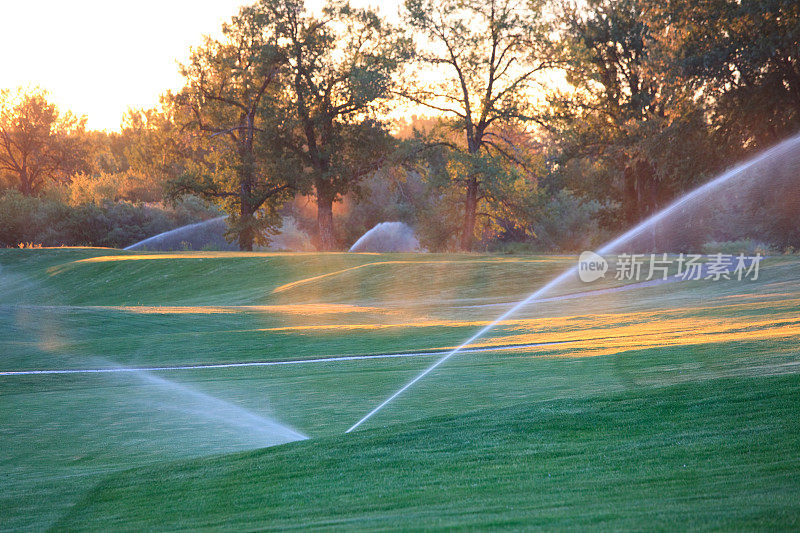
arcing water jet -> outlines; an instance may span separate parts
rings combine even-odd
[[[165,392],[178,396],[177,401],[174,405],[179,410],[198,418],[205,419],[237,429],[250,437],[257,437],[256,441],[263,446],[272,446],[289,442],[308,439],[306,435],[276,421],[254,413],[234,404],[173,381],[165,379],[143,370],[135,370],[131,373],[145,383],[155,386]]]
[[[139,250],[143,249],[160,250],[179,250],[182,242],[192,244],[194,248],[199,249],[208,244],[212,244],[218,249],[237,249],[234,245],[226,242],[223,236],[226,226],[226,215],[216,218],[180,227],[148,238],[124,248],[124,250]]]
[[[799,134],[763,152],[681,197],[668,206],[595,251],[599,255],[617,253],[639,247],[641,252],[646,248],[654,252],[659,249],[666,251],[665,246],[673,246],[679,236],[672,233],[683,231],[697,231],[697,219],[709,220],[714,213],[714,207],[729,208],[731,204],[742,205],[742,196],[753,195],[757,201],[764,201],[767,197],[780,202],[780,190],[776,195],[773,189],[770,194],[755,194],[753,189],[757,182],[755,178],[768,174],[775,179],[777,186],[800,181],[800,136]],[[345,433],[353,431],[411,387],[445,362],[494,328],[497,324],[513,315],[528,305],[535,302],[558,286],[576,276],[577,265],[568,269],[498,317],[493,322],[482,328],[460,345],[440,358],[356,422]],[[784,166],[789,168],[788,173],[762,167],[779,158],[786,158]],[[705,236],[712,235],[711,229],[724,233],[725,228],[714,228],[702,227]],[[684,219],[675,219],[678,214],[683,215]]]
[[[349,249],[350,252],[417,252],[421,250],[420,244],[414,233],[413,229],[406,224],[401,222],[383,222],[376,225],[359,238]]]

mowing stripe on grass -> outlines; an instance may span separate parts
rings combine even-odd
[[[325,357],[310,359],[271,361],[260,361],[229,363],[221,363],[148,367],[122,367],[79,369],[55,369],[12,371],[0,371],[0,376],[81,374],[130,372],[145,372],[179,370],[189,370],[288,365],[352,361],[378,359],[421,357],[428,356],[436,356],[448,353],[446,349],[437,351],[414,352]],[[583,338],[568,340],[537,343],[516,344],[470,348],[461,350],[461,352],[470,353],[519,350],[583,342]],[[630,335],[599,337],[591,340],[608,340],[644,336],[649,334],[636,334]],[[690,330],[677,330],[678,333]]]
[[[448,352],[442,351],[417,352],[327,357],[321,358],[299,360],[265,361],[170,366],[150,367],[125,367],[82,369],[61,369],[10,371],[0,371],[0,376],[64,374],[99,373],[134,372],[145,372],[175,370],[215,369],[226,368],[288,365],[366,360],[375,359],[398,358],[441,355]],[[467,352],[481,352],[515,350],[578,342],[578,340],[568,340],[543,343],[497,346],[474,348],[463,351]]]

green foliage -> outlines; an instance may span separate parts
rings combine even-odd
[[[194,131],[197,144],[195,162],[171,183],[171,195],[189,192],[216,201],[228,215],[233,234],[245,250],[254,244],[265,244],[280,225],[279,209],[295,191],[317,196],[320,245],[329,250],[333,245],[331,204],[340,196],[354,189],[358,181],[381,166],[391,152],[392,140],[382,123],[373,116],[379,101],[387,97],[392,84],[392,74],[405,53],[402,40],[372,11],[352,8],[345,3],[330,3],[319,18],[306,13],[302,4],[289,0],[265,0],[243,9],[223,29],[223,40],[207,40],[203,47],[194,50],[190,63],[182,69],[188,86],[173,98],[179,123]]]
[[[121,134],[116,144],[120,145],[114,152],[121,152],[118,157],[126,163],[115,172],[126,172],[131,178],[145,183],[149,191],[160,192],[159,200],[163,200],[163,194],[168,191],[171,180],[176,180],[181,176],[197,161],[202,159],[204,147],[191,132],[184,130],[177,116],[177,110],[168,97],[163,97],[160,106],[152,109],[138,110],[130,110],[124,120]]]
[[[70,113],[60,114],[55,105],[47,101],[47,93],[39,89],[27,90],[19,87],[16,91],[0,90],[0,184],[7,183],[27,195],[37,194],[52,180],[66,180],[73,173],[86,168],[87,146],[84,134],[85,118],[77,118]]]
[[[599,226],[599,213],[602,207],[598,201],[581,199],[565,188],[558,192],[547,202],[541,215],[534,224],[535,242],[536,248],[540,251],[576,251],[591,250],[603,242],[607,235]]]
[[[53,192],[61,192],[70,205],[92,204],[101,205],[106,202],[127,201],[136,203],[145,202],[156,202],[162,199],[162,191],[158,185],[151,180],[142,179],[137,175],[130,172],[119,172],[113,173],[101,172],[97,174],[91,174],[80,173],[72,176],[69,182],[51,188]]]
[[[207,206],[199,205],[197,199],[185,199],[169,210],[153,206],[139,205],[124,201],[116,202],[105,201],[70,204],[53,197],[30,197],[11,189],[0,196],[0,247],[14,247],[22,243],[32,243],[47,246],[97,246],[121,248],[162,232],[209,217],[213,214]]]
[[[562,45],[567,78],[573,89],[552,94],[550,115],[547,120],[559,145],[558,164],[554,170],[565,186],[617,207],[607,220],[614,227],[632,224],[655,210],[676,194],[700,181],[719,165],[717,151],[710,138],[703,105],[686,86],[671,62],[673,38],[670,28],[653,15],[652,3],[647,0],[592,0],[583,4],[574,3],[566,4],[560,15],[563,30]]]
[[[537,151],[528,125],[536,116],[531,95],[539,76],[556,66],[542,2],[531,2],[522,5],[506,0],[485,2],[448,0],[444,1],[408,0],[405,4],[405,20],[422,42],[416,55],[423,72],[436,77],[432,83],[425,83],[418,70],[411,74],[402,95],[413,103],[425,106],[445,117],[438,128],[430,132],[428,142],[451,149],[450,182],[464,192],[460,246],[462,250],[471,250],[478,216],[486,204],[495,207],[509,198],[498,198],[493,194],[517,180],[515,174],[525,173],[530,183],[536,180],[531,159]]]
[[[287,200],[294,185],[290,176],[277,171],[275,163],[257,133],[263,130],[265,107],[273,109],[272,103],[278,90],[279,71],[285,60],[279,41],[281,21],[259,6],[242,7],[238,15],[222,28],[223,37],[219,40],[208,38],[202,46],[193,50],[189,63],[181,68],[187,84],[181,92],[169,96],[176,121],[181,126],[177,134],[188,132],[192,158],[184,172],[170,183],[170,197],[175,197],[187,193],[198,195],[216,202],[229,216],[230,240],[236,239],[242,249],[251,250],[255,244],[268,244],[268,233],[273,233],[281,222],[276,210]]]
[[[230,238],[246,249],[270,243],[292,198],[312,198],[316,204],[316,221],[307,212],[294,214],[320,250],[342,247],[377,222],[402,219],[415,227],[427,249],[441,250],[484,248],[507,242],[533,242],[546,248],[579,245],[565,236],[585,223],[584,235],[629,227],[716,173],[800,129],[800,7],[791,0],[569,0],[555,4],[537,0],[406,0],[401,10],[401,26],[391,26],[374,11],[332,0],[313,13],[302,0],[260,0],[242,8],[222,29],[222,37],[205,39],[181,69],[187,83],[177,94],[167,93],[155,109],[129,111],[119,133],[84,132],[84,119],[60,112],[40,89],[5,91],[0,96],[0,189],[14,188],[28,195],[58,196],[76,208],[113,202],[171,202],[188,193],[211,202],[228,215]],[[724,233],[684,239],[680,246],[697,247],[708,241],[764,240],[781,249],[798,246],[796,195],[763,193],[762,203]],[[427,108],[433,115],[389,127],[401,104]]]
[[[354,8],[345,2],[328,2],[319,16],[306,11],[302,3],[288,0],[264,0],[258,5],[280,22],[279,31],[286,44],[281,74],[286,81],[272,108],[262,110],[266,126],[262,136],[272,160],[278,163],[281,175],[289,175],[300,192],[315,197],[317,208],[316,235],[318,248],[329,250],[337,245],[333,219],[333,203],[343,195],[357,191],[360,181],[389,163],[394,149],[394,141],[379,116],[387,99],[396,88],[395,72],[409,55],[409,44],[396,30],[372,10]]]
[[[659,5],[663,19],[672,26],[675,52],[672,59],[696,89],[701,91],[711,100],[712,121],[717,141],[735,154],[741,153],[743,148],[749,150],[765,148],[800,129],[800,6],[795,0],[707,0],[701,1],[672,0]]]

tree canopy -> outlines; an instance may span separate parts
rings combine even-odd
[[[512,136],[506,134],[507,127],[526,130],[526,124],[535,120],[535,90],[539,75],[555,67],[556,61],[548,36],[543,2],[534,1],[524,5],[511,0],[468,1],[454,0],[405,0],[405,21],[418,37],[416,60],[432,81],[414,71],[401,96],[441,114],[447,121],[443,124],[459,135],[454,139],[443,136],[436,140],[452,149],[453,156],[452,179],[464,189],[463,221],[461,231],[460,247],[468,251],[472,246],[479,204],[502,187],[498,182],[513,179],[513,171],[531,173],[531,166],[526,154]]]
[[[320,251],[348,246],[367,224],[396,218],[415,226],[425,246],[432,250],[492,249],[516,243],[547,250],[586,246],[641,219],[729,165],[800,130],[800,6],[791,0],[403,0],[398,23],[390,24],[374,9],[355,8],[343,0],[311,6],[300,0],[253,0],[222,26],[220,37],[204,39],[181,68],[185,87],[164,94],[158,108],[129,111],[119,132],[85,132],[85,119],[58,110],[43,90],[4,89],[0,95],[0,187],[20,191],[7,205],[27,206],[37,198],[106,210],[113,204],[171,204],[201,205],[200,216],[227,215],[230,239],[246,250],[265,245],[286,221],[308,234]],[[782,246],[794,246],[792,199],[774,198],[784,205],[780,232],[768,238]],[[580,226],[587,237],[574,236]]]
[[[189,63],[181,69],[187,81],[185,88],[171,98],[184,131],[193,132],[198,145],[196,161],[172,186],[172,195],[190,191],[219,203],[228,215],[229,224],[242,250],[252,250],[254,243],[267,241],[266,234],[278,225],[277,208],[288,199],[294,183],[282,173],[261,144],[265,109],[271,107],[278,91],[281,69],[285,62],[285,54],[279,43],[281,21],[275,19],[270,11],[257,5],[243,8],[224,28],[222,40],[207,38],[203,46],[193,50]]]
[[[281,173],[291,176],[298,189],[315,197],[317,208],[317,235],[319,248],[327,250],[335,246],[332,205],[343,194],[354,189],[360,180],[386,163],[392,152],[392,139],[379,113],[397,83],[393,75],[409,54],[408,42],[372,10],[352,8],[347,2],[328,2],[320,15],[309,14],[299,0],[262,0],[259,6],[278,22],[285,61],[282,66],[283,83],[274,109],[263,109],[269,126],[262,136],[272,159],[281,165]]]
[[[85,118],[79,118],[68,112],[61,114],[55,105],[49,102],[44,91],[37,89],[27,91],[19,87],[16,91],[0,90],[0,177],[26,195],[37,194],[51,180],[63,180],[85,167],[88,148],[82,136],[85,126]]]

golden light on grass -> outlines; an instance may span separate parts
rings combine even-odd
[[[248,252],[226,251],[200,251],[196,252],[188,251],[186,252],[155,253],[149,254],[127,254],[100,256],[86,258],[74,261],[73,263],[99,263],[108,262],[131,261],[161,260],[170,259],[193,259],[216,258],[243,258],[266,257],[289,256],[295,256],[304,254],[304,252]]]
[[[345,273],[370,267],[374,267],[384,265],[397,265],[401,264],[418,265],[436,264],[434,265],[451,264],[460,264],[467,265],[479,263],[535,263],[560,262],[559,258],[528,259],[506,258],[495,258],[491,259],[440,260],[405,260],[383,261],[372,262],[322,274],[284,284],[275,288],[272,293],[281,293],[299,286],[306,285],[328,278],[340,275]]]
[[[611,324],[595,328],[591,323],[579,331],[526,333],[498,336],[472,345],[476,347],[484,347],[546,343],[569,343],[562,346],[555,345],[543,348],[570,357],[583,357],[615,354],[626,351],[653,348],[743,341],[776,339],[800,336],[800,319],[782,319],[773,317],[768,319],[754,320],[751,316],[733,319],[686,317],[682,319],[665,320],[651,323]]]
[[[143,254],[133,254],[105,255],[85,258],[54,266],[47,269],[48,274],[52,276],[60,273],[69,267],[84,264],[90,264],[114,262],[145,261],[150,261],[184,259],[226,259],[249,258],[290,257],[308,255],[308,252],[273,252],[265,251],[259,252],[223,251],[187,251],[183,252],[158,252]],[[344,255],[346,252],[332,252],[331,255]],[[380,255],[376,254],[364,253],[358,255]]]
[[[726,310],[761,309],[762,302],[693,308],[682,308],[650,312],[614,313],[566,316],[547,318],[505,320],[498,324],[498,335],[472,344],[467,348],[507,347],[517,345],[526,350],[533,350],[525,345],[554,343],[537,349],[546,352],[548,356],[585,357],[616,354],[627,351],[652,348],[763,340],[800,338],[800,320],[795,312],[800,300],[790,300],[776,309],[783,308],[786,312],[762,316],[696,316],[697,311],[714,310],[718,313]],[[301,333],[367,331],[395,329],[456,328],[482,328],[491,322],[484,320],[439,320],[422,319],[397,323],[317,324],[266,328],[248,331]],[[439,346],[431,349],[450,350],[456,346]]]
[[[345,304],[291,304],[287,305],[259,305],[237,306],[87,306],[82,308],[93,310],[112,310],[144,315],[153,314],[166,314],[170,315],[185,314],[199,314],[204,315],[213,314],[261,313],[270,314],[316,316],[321,315],[357,313],[388,314],[392,312],[388,309],[376,307],[368,307]]]

